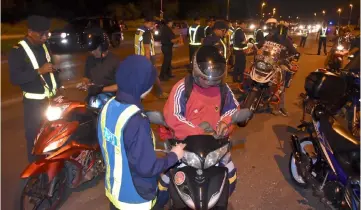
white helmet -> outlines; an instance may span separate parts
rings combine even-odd
[[[277,24],[278,23],[276,19],[274,18],[270,18],[264,23],[269,24]]]
[[[266,21],[265,25],[266,24],[267,29],[271,32],[273,31],[274,32],[276,30],[278,23],[276,19],[274,18],[270,18]]]

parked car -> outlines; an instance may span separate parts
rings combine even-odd
[[[88,38],[87,29],[94,27],[99,27],[103,29],[107,34],[113,47],[118,47],[123,39],[123,34],[117,20],[113,18],[105,17],[80,17],[82,18],[77,18],[69,22],[64,28],[55,30],[50,32],[50,36],[48,41],[50,48],[53,52],[58,52],[83,51],[87,51],[87,48],[84,41]]]

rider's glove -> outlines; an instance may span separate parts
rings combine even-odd
[[[95,96],[99,94],[103,91],[103,87],[102,86],[92,85],[90,86],[89,86],[88,90],[88,94],[91,96]]]

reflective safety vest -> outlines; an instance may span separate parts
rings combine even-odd
[[[226,45],[222,39],[220,39],[220,41],[223,46],[224,52],[223,50],[223,55],[226,60],[227,58],[227,49]]]
[[[44,93],[31,93],[23,91],[23,95],[25,98],[32,99],[41,100],[47,98],[49,98],[55,95],[56,95],[57,84],[53,73],[49,73],[50,75],[52,86],[52,90],[50,90],[50,88],[46,81],[42,75],[39,75],[42,81],[44,89]],[[30,60],[33,66],[34,70],[38,70],[39,69],[39,65],[33,52],[29,46],[26,42],[26,41],[23,40],[18,43],[22,46]],[[42,44],[43,48],[45,52],[46,58],[49,63],[51,62],[51,57],[45,44]]]
[[[303,37],[307,37],[308,35],[308,30],[307,29],[302,31],[302,35]]]
[[[199,39],[199,42],[197,42],[196,37],[198,30],[200,27],[200,25],[199,25],[195,27],[190,26],[189,29],[189,36],[190,40],[189,44],[192,45],[200,45],[202,44]]]
[[[208,36],[207,35],[207,29],[209,28],[208,24],[204,29],[204,37]]]
[[[232,27],[230,27],[228,31],[229,43],[231,45],[234,43],[233,40],[235,32],[235,29]]]
[[[132,176],[130,170],[127,156],[123,139],[123,131],[128,122],[131,117],[140,112],[140,109],[135,105],[123,104],[115,100],[115,96],[103,106],[98,123],[98,139],[102,152],[106,167],[105,182],[105,194],[115,207],[121,210],[149,210],[155,205],[156,197],[153,201],[146,200],[139,195],[133,183]],[[155,138],[152,131],[153,143],[155,149]]]
[[[145,52],[143,40],[143,35],[148,29],[144,28],[146,27],[140,27],[142,28],[138,28],[135,35],[134,45],[135,47],[135,54],[140,55],[145,55]],[[151,34],[151,38],[150,49],[151,56],[154,56],[155,54],[154,42],[154,38],[152,33],[149,34]]]
[[[320,37],[326,37],[327,27],[323,28],[322,26],[321,31]]]
[[[242,47],[237,47],[237,45],[238,44],[233,44],[233,48],[235,50],[244,50],[248,48],[248,46]],[[235,35],[237,31],[240,30],[241,30],[241,28],[237,28],[234,32]],[[242,45],[246,44],[246,42],[245,40],[241,43]],[[233,43],[235,43],[235,40],[234,41],[233,39]],[[233,38],[234,40],[235,36],[233,36]],[[242,29],[242,33],[244,33],[243,31]],[[246,37],[245,34],[244,35],[244,37]]]

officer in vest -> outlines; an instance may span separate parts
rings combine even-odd
[[[301,47],[305,47],[306,42],[309,32],[307,28],[304,28],[301,32],[301,38],[300,45]]]
[[[190,26],[188,31],[189,39],[189,52],[190,68],[193,69],[192,62],[193,58],[192,60],[194,54],[201,45],[204,37],[204,29],[200,24],[200,20],[197,16],[195,19],[194,17],[194,24]]]
[[[28,31],[26,37],[11,49],[8,59],[11,83],[18,86],[22,89],[23,93],[24,121],[25,133],[27,144],[27,149],[28,161],[31,162],[36,158],[32,154],[32,150],[35,138],[40,128],[42,119],[45,111],[48,99],[54,96],[60,86],[60,82],[52,64],[52,60],[45,42],[47,41],[51,22],[47,18],[40,16],[30,16],[28,19]]]
[[[156,70],[154,66],[146,57],[138,55],[131,55],[124,60],[119,66],[116,73],[116,81],[118,88],[116,96],[108,101],[103,108],[99,116],[98,123],[98,138],[104,160],[106,165],[105,182],[105,193],[110,201],[110,209],[133,210],[150,210],[155,202],[157,193],[157,180],[160,174],[170,168],[179,160],[183,157],[185,144],[180,144],[175,147],[163,158],[157,158],[155,151],[155,138],[150,126],[150,122],[144,113],[144,111],[141,101],[151,90],[157,76]]]
[[[216,21],[213,28],[212,34],[208,36],[203,40],[203,44],[204,46],[211,45],[216,46],[224,57],[226,59],[228,58],[227,49],[227,47],[224,41],[223,42],[223,38],[227,35],[228,27],[227,23],[224,21]]]
[[[328,32],[327,24],[324,22],[317,35],[316,41],[318,39],[319,39],[318,46],[318,53],[316,54],[320,55],[321,48],[323,45],[323,50],[325,55],[327,55],[326,45]]]
[[[235,62],[235,58],[233,50],[233,42],[235,29],[238,28],[238,21],[235,20],[235,21],[230,22],[229,27],[229,29],[227,35],[227,46],[229,53],[229,64],[231,68],[233,67]]]
[[[206,37],[212,33],[212,29],[215,21],[214,20],[213,18],[209,18],[208,20],[207,18],[206,25],[207,25],[204,29],[204,37]]]
[[[136,30],[134,42],[135,50],[135,54],[140,55],[142,55],[146,57],[155,65],[156,60],[155,53],[154,43],[154,39],[152,31],[154,23],[154,21],[152,17],[146,17],[144,20],[144,25],[140,27]],[[157,77],[155,85],[157,89],[156,90],[157,97],[161,99],[165,99],[169,96],[168,95],[167,93],[163,92],[160,81],[159,77]]]
[[[246,36],[243,30],[244,30],[246,26],[247,25],[243,22],[242,21],[238,28],[235,29],[233,40],[233,51],[235,55],[235,64],[233,72],[233,82],[242,83],[243,81],[243,77],[244,71],[246,67],[246,55],[244,51],[244,50],[248,49],[247,44]]]

